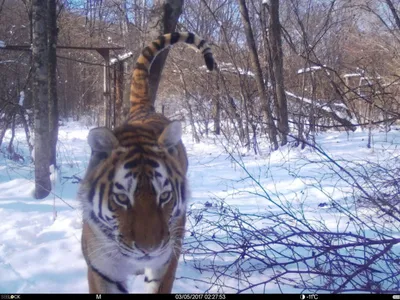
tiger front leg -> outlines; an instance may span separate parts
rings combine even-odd
[[[158,269],[145,269],[145,279],[144,279],[147,293],[151,293],[167,294],[171,293],[172,287],[175,279],[175,275],[177,267],[178,261],[174,254],[169,262],[166,267]]]

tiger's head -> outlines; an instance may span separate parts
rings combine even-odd
[[[84,219],[103,237],[117,246],[121,254],[139,262],[150,261],[154,258],[164,257],[166,262],[173,252],[174,245],[183,234],[186,210],[186,180],[187,162],[186,153],[181,142],[181,126],[179,122],[172,122],[157,134],[152,127],[129,125],[124,126],[114,132],[106,128],[95,128],[90,131],[88,139],[92,152],[87,172],[81,184],[79,196],[83,205]]]

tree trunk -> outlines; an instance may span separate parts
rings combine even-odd
[[[56,0],[48,0],[48,22],[47,26],[48,40],[48,81],[49,103],[49,132],[50,164],[56,167],[56,153],[58,134],[58,127],[59,113],[58,106],[57,83],[57,58],[56,54],[57,40],[57,35],[58,31],[57,26],[57,21]]]
[[[220,119],[221,111],[219,98],[218,96],[214,96],[212,99],[212,113],[214,125],[214,132],[216,135],[220,135]]]
[[[273,150],[275,150],[279,147],[277,139],[277,134],[276,127],[273,120],[272,113],[266,94],[266,92],[263,80],[263,75],[261,69],[256,46],[250,21],[247,7],[246,6],[245,0],[239,0],[240,10],[241,16],[245,31],[246,39],[250,53],[250,57],[251,63],[255,73],[256,84],[262,104],[263,108],[263,113],[264,117],[268,124],[268,134],[273,146]]]
[[[315,111],[316,101],[316,83],[315,74],[313,70],[310,74],[311,78],[311,104],[310,123],[309,128],[310,132],[311,140],[312,145],[315,146],[316,130],[316,115]]]
[[[182,12],[183,0],[156,0],[152,9],[148,25],[149,35],[149,40],[155,40],[158,36],[175,31],[178,20]],[[151,103],[154,105],[156,99],[158,87],[160,82],[162,72],[169,50],[167,49],[159,54],[156,58],[151,67],[149,78],[150,96]]]
[[[390,0],[386,0],[387,5],[388,5],[393,17],[395,20],[396,24],[399,30],[400,28],[400,18],[392,1]]]
[[[249,98],[247,94],[245,96],[245,90],[244,92],[242,87],[241,89],[241,96],[243,105],[242,106],[242,110],[244,110],[245,122],[245,128],[244,128],[246,136],[247,144],[246,146],[247,150],[250,150],[251,144],[250,133],[249,129],[250,121],[248,109],[248,106]]]
[[[32,0],[33,10],[33,43],[32,47],[33,65],[33,83],[34,113],[35,150],[35,199],[43,199],[51,192],[51,186],[49,168],[50,157],[49,146],[49,120],[48,87],[47,81],[48,77],[48,63],[47,32],[46,22],[47,14],[47,0]]]
[[[33,150],[33,146],[31,143],[31,135],[28,122],[28,116],[22,106],[19,106],[19,112],[21,119],[22,124],[24,128],[26,139],[28,146],[30,155],[32,155]],[[1,138],[0,140],[0,146],[1,144]]]
[[[192,130],[192,134],[194,139],[196,143],[197,143],[201,142],[196,129],[196,124],[195,124],[193,111],[190,101],[191,96],[187,88],[186,82],[185,81],[182,70],[177,66],[176,67],[178,70],[179,68],[180,76],[180,80],[182,84],[184,90],[185,96],[185,101],[186,107],[188,110],[189,115],[189,119]]]
[[[237,107],[230,93],[229,89],[222,73],[223,72],[218,72],[216,81],[217,89],[218,91],[219,89],[219,82],[221,82],[224,93],[224,95],[227,99],[227,102],[226,107],[232,123],[235,130],[235,133],[238,134],[240,142],[243,143],[245,135],[243,127],[243,122]],[[237,123],[237,127],[234,121],[235,119]]]
[[[278,128],[281,139],[281,145],[285,145],[287,142],[287,135],[289,132],[288,119],[287,102],[286,98],[284,85],[283,66],[283,57],[281,35],[281,27],[279,19],[279,0],[270,0],[269,7],[270,18],[269,31],[270,38],[269,39],[271,48],[270,48],[272,59],[272,64],[275,82],[276,92],[276,101],[278,116]]]

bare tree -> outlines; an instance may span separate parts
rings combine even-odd
[[[48,10],[47,35],[48,33],[48,85],[49,107],[49,136],[50,158],[50,165],[56,166],[56,154],[58,134],[58,123],[59,115],[58,106],[57,83],[57,56],[56,52],[58,31],[57,24],[57,9],[56,0],[47,0]]]
[[[150,40],[154,40],[160,35],[175,31],[178,20],[182,12],[183,0],[155,0],[148,25],[149,37]],[[157,56],[151,68],[149,77],[150,93],[150,99],[153,104],[155,102],[163,68],[168,55],[169,50],[167,49]]]
[[[51,185],[49,169],[50,156],[49,149],[49,116],[48,93],[48,60],[47,35],[47,28],[46,24],[47,14],[47,0],[32,0],[33,10],[33,43],[32,47],[33,65],[33,84],[34,114],[34,123],[35,141],[34,145],[35,173],[35,198],[42,199],[46,197],[51,192]]]
[[[272,59],[272,70],[274,74],[270,77],[275,79],[273,83],[275,95],[275,103],[277,107],[279,133],[281,138],[281,145],[285,145],[287,142],[287,134],[289,133],[287,104],[284,81],[283,70],[283,58],[281,34],[281,26],[279,16],[279,0],[270,0],[268,4],[264,2],[269,11],[269,33],[270,55]]]
[[[279,147],[277,139],[277,134],[276,127],[273,120],[272,113],[267,97],[262,73],[258,57],[257,50],[250,21],[248,10],[246,5],[245,0],[239,0],[240,10],[243,24],[245,29],[245,33],[248,46],[250,53],[250,57],[253,68],[255,72],[255,77],[259,96],[262,102],[264,117],[268,124],[268,131],[269,137],[273,145],[273,149],[275,150]]]
[[[393,17],[395,20],[396,26],[397,26],[399,30],[400,28],[400,18],[394,5],[392,1],[393,0],[386,0],[387,5],[388,5]]]

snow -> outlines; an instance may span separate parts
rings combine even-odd
[[[0,48],[5,48],[6,46],[5,42],[1,40],[0,41]]]
[[[337,110],[333,111],[330,107],[328,107],[326,103],[329,103],[329,101],[321,99],[317,99],[314,101],[314,105],[315,105],[321,109],[326,111],[329,112],[333,112],[340,117],[344,119],[349,119],[349,117],[341,112]],[[313,102],[312,100],[304,97],[298,96],[289,91],[285,91],[285,94],[290,97],[292,97],[305,102],[305,103],[312,104]],[[340,109],[347,109],[347,107],[342,103],[331,103],[332,106],[337,108]]]
[[[239,73],[240,75],[244,75],[252,77],[256,76],[255,75],[253,72],[244,70],[238,67],[237,69],[232,63],[228,63],[220,62],[218,66],[220,71],[222,72],[226,72],[235,74]]]
[[[324,66],[312,66],[307,68],[303,68],[298,70],[297,73],[298,74],[306,73],[320,70],[327,67],[325,66],[327,65],[322,65]]]
[[[25,95],[24,91],[21,91],[20,94],[19,101],[19,105],[22,106],[23,106],[25,97]]]
[[[359,77],[363,76],[362,74],[358,73],[347,73],[349,74],[344,74],[343,76],[344,78]]]
[[[44,200],[34,200],[31,195],[34,189],[33,168],[29,160],[24,163],[13,162],[0,155],[0,293],[87,293],[86,265],[81,253],[80,238],[82,226],[79,205],[75,198],[78,186],[77,179],[83,177],[90,153],[86,140],[89,128],[77,122],[69,122],[60,128],[58,151],[59,170],[52,169],[53,192]],[[326,193],[337,199],[343,199],[346,187],[338,189],[339,183],[324,164],[313,164],[308,161],[316,161],[320,158],[315,152],[286,146],[268,155],[268,149],[263,143],[263,156],[256,156],[243,150],[231,156],[226,153],[225,148],[236,148],[217,137],[212,137],[199,144],[193,143],[191,136],[186,132],[184,140],[189,157],[189,177],[192,197],[189,204],[193,215],[189,219],[188,225],[194,223],[193,214],[199,216],[199,212],[214,199],[225,199],[227,203],[244,213],[249,213],[275,209],[271,202],[254,194],[261,191],[249,179],[248,174],[235,163],[233,158],[246,165],[251,175],[260,180],[261,187],[272,194],[271,201],[275,202],[279,200],[274,195],[280,194],[284,202],[291,201],[293,208],[300,203],[306,207],[306,216],[308,220],[322,220],[326,226],[338,230],[345,230],[346,225],[343,221],[338,225],[335,214],[325,209],[319,209],[320,204],[326,202]],[[317,136],[317,141],[332,158],[354,161],[384,161],[390,156],[399,155],[400,133],[394,130],[387,134],[374,131],[374,149],[366,149],[367,132],[358,131],[347,133],[331,132]],[[203,264],[209,261],[208,257],[192,256],[187,253],[181,259],[178,268],[173,292],[182,293],[202,293],[211,287],[207,283],[211,274],[199,272],[192,264]],[[260,289],[249,289],[244,292],[257,292],[280,293],[279,286],[271,283]],[[22,146],[24,142],[24,131],[18,128],[16,134],[23,156],[28,157],[28,150]],[[142,292],[143,275],[133,281],[130,292]],[[234,291],[235,281],[227,277],[224,280],[225,292]],[[284,285],[284,293],[299,293],[303,290]],[[227,256],[215,261],[214,264],[222,264],[232,259]],[[268,274],[257,273],[252,280],[263,278]],[[189,231],[184,242],[188,243],[193,240]],[[324,186],[324,193],[316,188],[319,183]],[[200,222],[196,229],[199,233],[203,228]],[[6,143],[10,136],[9,130],[5,138]],[[217,292],[216,288],[211,288],[210,292]],[[264,223],[262,229],[268,228]]]
[[[117,58],[114,58],[110,59],[110,64],[112,65],[119,61],[123,61],[132,56],[133,56],[133,53],[132,52],[128,52],[117,56]]]
[[[5,61],[0,61],[0,65],[1,64],[15,63],[18,61],[12,60],[3,60]]]

